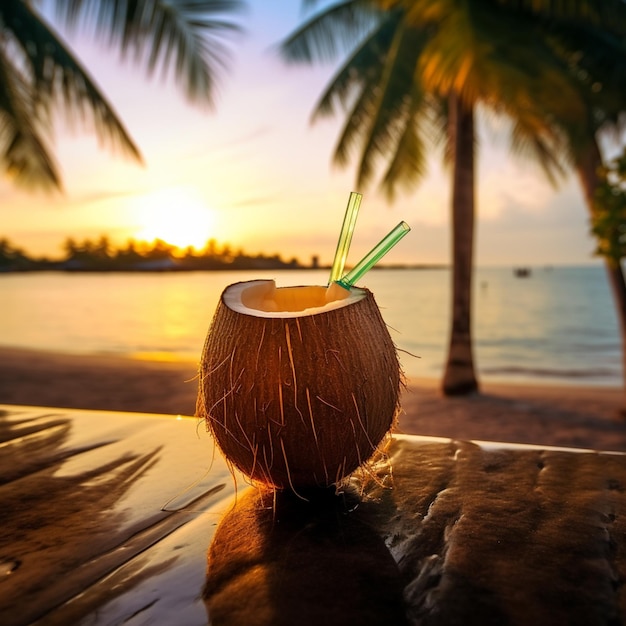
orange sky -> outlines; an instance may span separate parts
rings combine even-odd
[[[300,0],[281,1],[279,9],[271,3],[252,0],[248,11],[237,19],[247,32],[233,42],[231,70],[223,76],[214,112],[190,106],[170,84],[146,79],[140,69],[119,63],[115,55],[74,36],[70,42],[118,111],[145,156],[144,167],[101,148],[88,128],[69,132],[62,122],[56,128],[56,145],[66,192],[52,197],[16,191],[7,180],[0,180],[0,234],[33,254],[60,255],[64,237],[93,238],[105,233],[121,243],[128,237],[160,237],[178,245],[197,244],[212,238],[250,252],[278,253],[307,262],[313,254],[330,264],[349,193],[354,189],[354,171],[334,169],[330,160],[342,121],[340,117],[309,125],[310,114],[334,68],[286,67],[271,48],[300,22]],[[588,232],[588,220],[577,183],[571,179],[556,192],[532,165],[522,166],[508,155],[504,130],[483,132],[478,171],[476,263],[483,265],[541,264],[581,264],[593,262],[594,243]],[[413,230],[387,257],[390,262],[449,263],[449,182],[439,165],[439,155],[433,155],[429,174],[415,190],[389,206],[376,188],[358,189],[364,196],[349,261],[356,261],[400,220],[408,222]]]

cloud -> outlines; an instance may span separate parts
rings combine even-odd
[[[511,208],[515,207],[526,213],[537,213],[543,211],[558,191],[534,168],[521,166],[510,159],[502,160],[495,162],[494,156],[498,156],[498,152],[494,154],[479,168],[478,187],[479,214],[481,219],[486,220],[497,219]]]

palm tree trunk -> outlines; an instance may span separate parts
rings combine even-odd
[[[626,391],[626,282],[622,266],[619,261],[604,257],[608,280],[613,294],[621,337],[622,369],[624,390]],[[577,173],[582,186],[586,202],[590,215],[593,216],[594,210],[594,195],[599,183],[598,170],[602,165],[602,156],[598,145],[596,140],[577,162]]]
[[[474,143],[475,139],[473,109],[465,107],[456,95],[452,94],[450,98],[450,118],[451,144],[453,148],[452,232],[453,261],[452,278],[452,321],[448,357],[442,387],[444,395],[459,395],[471,393],[478,389],[473,362],[471,327],[471,304],[473,261],[474,221]]]

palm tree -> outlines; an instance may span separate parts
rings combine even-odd
[[[52,114],[56,107],[62,108],[72,117],[90,122],[100,139],[134,159],[142,159],[139,150],[113,108],[90,75],[37,10],[38,0],[1,0],[0,5],[0,155],[2,169],[18,184],[29,188],[60,189],[61,179],[50,145]],[[173,70],[179,85],[191,101],[212,103],[215,79],[224,64],[226,50],[220,38],[224,34],[237,30],[237,26],[220,16],[241,8],[241,0],[52,0],[60,20],[71,28],[91,26],[94,34],[145,68],[148,73]]]
[[[314,109],[317,116],[332,113],[336,102],[347,106],[346,121],[335,151],[335,161],[344,166],[355,146],[361,153],[356,182],[361,186],[371,181],[377,160],[388,160],[382,183],[391,198],[397,184],[414,185],[425,172],[425,147],[429,139],[444,144],[444,155],[452,167],[453,276],[452,288],[453,303],[449,350],[442,390],[448,395],[468,393],[478,388],[473,359],[471,329],[471,283],[473,263],[474,197],[475,109],[478,105],[513,119],[513,148],[531,153],[552,179],[563,170],[558,154],[552,148],[556,139],[551,127],[546,127],[545,112],[550,107],[553,114],[573,125],[585,110],[578,91],[563,70],[563,63],[538,34],[538,17],[517,7],[508,10],[504,2],[483,2],[480,7],[457,1],[345,0],[313,16],[285,40],[280,48],[287,61],[309,63],[337,55],[338,43],[357,42]]]
[[[623,188],[626,174],[626,163],[623,136],[626,129],[626,97],[623,92],[623,86],[626,82],[626,42],[620,31],[624,25],[619,23],[617,28],[605,28],[601,32],[585,24],[569,25],[552,33],[556,53],[566,59],[571,74],[579,84],[586,106],[586,116],[575,125],[561,125],[561,131],[567,142],[568,155],[580,182],[592,225],[592,231],[598,240],[597,252],[604,258],[609,284],[613,293],[622,340],[622,361],[625,390],[626,386],[626,281],[621,261],[626,252],[622,239],[624,226],[625,197]],[[601,145],[622,149],[622,157],[606,164]],[[579,53],[583,41],[586,54]]]
[[[520,2],[515,15],[516,29],[502,28],[508,38],[516,32],[529,41],[541,41],[544,49],[541,58],[550,64],[563,80],[569,81],[571,87],[561,94],[551,94],[549,98],[533,101],[534,112],[531,122],[519,115],[519,107],[514,106],[510,114],[516,122],[512,148],[525,150],[530,144],[532,156],[542,162],[545,156],[556,160],[560,154],[560,163],[574,169],[582,187],[594,234],[598,239],[598,253],[604,257],[609,284],[613,293],[622,340],[622,365],[626,390],[626,280],[621,262],[626,252],[621,239],[624,227],[624,172],[616,170],[625,163],[619,160],[607,166],[604,162],[602,146],[616,146],[623,150],[623,139],[626,126],[626,98],[622,89],[626,81],[626,16],[624,2],[610,0],[600,3],[588,3],[582,0],[569,6],[543,2]],[[563,104],[567,107],[572,87],[578,91],[578,96],[573,102],[572,115],[563,115]],[[414,11],[419,3],[401,2],[409,12]],[[543,165],[550,177],[552,168],[544,160]],[[542,137],[541,145],[536,144],[538,135]],[[610,181],[611,174],[618,183]],[[383,3],[397,5],[395,1]]]

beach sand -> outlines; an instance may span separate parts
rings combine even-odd
[[[625,406],[624,393],[621,388],[499,384],[482,381],[480,393],[468,397],[448,398],[441,395],[437,380],[410,379],[402,396],[402,408],[397,432],[454,438],[626,451],[626,420],[619,411]],[[74,355],[1,347],[0,352],[0,403],[9,404],[170,414],[193,415],[197,388],[197,363],[137,360],[108,356]]]

